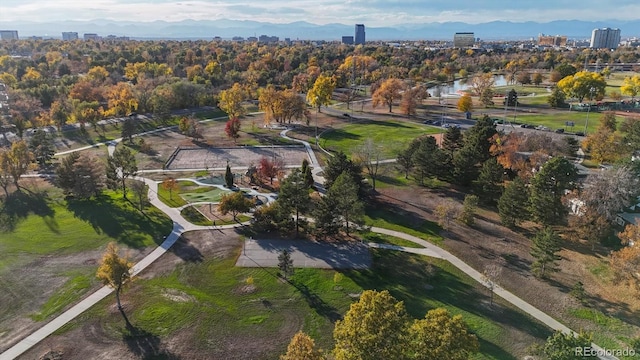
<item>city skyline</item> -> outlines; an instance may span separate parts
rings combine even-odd
[[[46,0],[4,0],[0,5],[0,22],[39,22],[60,21],[123,20],[143,22],[161,21],[176,22],[189,19],[196,20],[214,20],[221,19],[248,20],[281,23],[304,21],[321,25],[338,23],[343,24],[365,23],[369,26],[395,26],[411,24],[450,22],[465,22],[471,24],[495,21],[524,22],[528,21],[545,22],[557,20],[573,20],[594,21],[617,20],[624,21],[637,20],[640,12],[640,4],[634,1],[623,0],[607,6],[607,2],[588,0],[581,2],[578,9],[573,1],[539,1],[534,4],[521,2],[501,3],[493,1],[469,1],[445,2],[429,0],[388,1],[382,0],[329,0],[286,2],[279,0],[265,0],[259,3],[244,1],[204,1],[144,0],[97,0],[90,2],[71,0],[52,1]],[[603,17],[602,10],[607,7],[607,16]]]

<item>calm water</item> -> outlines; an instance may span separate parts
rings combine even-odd
[[[457,80],[452,83],[449,83],[428,89],[429,96],[438,97],[438,88],[440,88],[441,94],[443,96],[455,95],[460,96],[457,92],[462,90],[466,90],[471,86],[469,85],[471,78],[467,81],[463,80]],[[504,75],[498,75],[494,77],[494,86],[503,86],[508,85]]]

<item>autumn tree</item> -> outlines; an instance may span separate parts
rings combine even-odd
[[[544,76],[539,72],[535,72],[532,77],[532,83],[536,86],[540,86],[540,85],[544,80]]]
[[[138,105],[137,99],[134,95],[132,87],[130,84],[124,82],[120,82],[107,89],[106,96],[108,103],[108,109],[105,114],[113,116],[122,116],[128,114],[137,109]]]
[[[640,75],[634,75],[630,77],[625,77],[623,83],[620,88],[620,92],[625,95],[631,96],[632,102],[636,96],[640,93]]]
[[[582,144],[583,149],[589,153],[592,159],[600,163],[613,163],[620,159],[626,152],[626,147],[623,141],[623,137],[617,132],[612,131],[606,127],[599,127],[596,132],[589,134]]]
[[[560,108],[565,106],[566,104],[565,99],[566,101],[566,96],[564,92],[559,88],[558,87],[554,87],[551,93],[547,98],[547,102],[551,107],[556,108]]]
[[[557,253],[561,250],[561,239],[558,234],[553,231],[550,227],[546,227],[542,230],[537,232],[532,241],[530,255],[536,259],[532,264],[532,270],[535,275],[541,278],[545,278],[547,272],[553,272],[558,271],[556,262],[562,259]]]
[[[330,104],[335,84],[332,78],[324,75],[320,75],[315,81],[313,86],[307,93],[306,97],[306,101],[313,107],[317,108],[317,111],[320,112],[321,106]]]
[[[611,270],[614,275],[614,281],[617,283],[624,283],[636,291],[640,293],[640,274],[638,270],[640,267],[640,225],[628,224],[623,231],[617,234],[624,246],[622,249],[612,252],[610,259]]]
[[[237,217],[239,214],[249,212],[254,205],[254,204],[250,199],[246,198],[242,192],[238,191],[231,194],[223,195],[220,201],[218,208],[220,212],[224,215],[231,213],[234,221],[237,221]]]
[[[171,177],[167,177],[166,179],[162,181],[161,186],[164,190],[169,191],[169,195],[170,201],[172,198],[172,193],[175,191],[179,191],[180,187],[178,182],[177,182],[175,178]]]
[[[417,86],[409,88],[402,92],[402,96],[400,105],[402,113],[408,116],[412,116],[416,115],[416,111],[418,104],[422,102],[422,100],[430,96],[423,86]]]
[[[246,92],[239,83],[235,83],[230,89],[222,90],[219,94],[219,98],[218,107],[223,111],[229,115],[229,119],[238,118],[244,115],[246,111],[242,104],[246,98]]]
[[[387,290],[380,292],[369,290],[364,290],[358,301],[352,304],[342,320],[337,321],[334,328],[335,347],[333,352],[336,360],[351,360],[362,359],[377,360],[402,359],[405,351],[405,344],[404,337],[408,323],[408,316],[402,302],[397,301]]]
[[[586,71],[581,71],[566,77],[559,81],[557,85],[564,93],[571,97],[577,98],[579,102],[582,102],[585,97],[591,98],[592,96],[597,98],[605,95],[606,82],[602,74]]]
[[[457,109],[460,111],[465,113],[470,112],[473,110],[473,103],[472,99],[470,95],[465,93],[463,96],[461,96],[457,103]]]
[[[119,254],[119,250],[115,242],[110,242],[107,246],[106,250],[103,256],[99,267],[97,271],[97,278],[101,280],[103,284],[111,287],[115,289],[116,300],[118,309],[122,311],[122,306],[120,300],[120,294],[124,286],[128,283],[132,276],[132,272],[131,272],[133,265],[126,257],[121,257]]]
[[[434,212],[438,220],[438,225],[440,225],[443,229],[448,230],[450,226],[452,220],[456,217],[459,212],[458,206],[452,201],[443,201],[436,205]]]
[[[261,177],[269,179],[270,184],[273,185],[273,179],[282,171],[283,167],[282,161],[280,158],[271,160],[266,157],[262,157],[259,163],[258,172]]]
[[[471,79],[470,86],[476,96],[482,97],[483,94],[492,93],[492,89],[495,82],[495,78],[493,74],[489,73],[483,73],[485,74],[476,75]],[[486,100],[482,102],[486,107],[491,104]]]
[[[14,185],[18,189],[20,189],[19,182],[20,178],[28,171],[33,160],[33,155],[29,149],[27,143],[23,140],[12,143],[10,150],[0,150],[0,171],[4,174],[3,176],[6,180],[10,176]],[[7,189],[6,186],[3,186],[6,193]]]
[[[226,122],[225,127],[225,132],[228,138],[234,139],[233,140],[235,144],[240,136],[240,132],[241,124],[239,119],[235,117],[231,118]]]
[[[469,359],[472,354],[478,352],[479,348],[479,344],[477,336],[472,333],[464,322],[461,315],[451,315],[445,308],[437,308],[428,311],[424,318],[416,320],[409,326],[407,337],[408,337],[408,347],[405,358],[419,360],[443,359],[454,360],[464,360]]]
[[[315,342],[310,336],[299,330],[293,337],[287,348],[286,354],[280,356],[280,360],[323,360],[324,358],[319,350],[315,346]]]
[[[373,93],[372,98],[372,103],[373,107],[383,104],[387,105],[389,109],[389,112],[392,112],[393,103],[398,100],[402,98],[402,90],[405,89],[405,84],[399,79],[395,78],[391,78],[384,81],[377,90]]]
[[[184,117],[180,119],[178,126],[179,131],[186,136],[190,137],[194,139],[202,138],[202,129],[197,119],[192,116],[187,116],[189,117]]]
[[[126,180],[130,177],[135,175],[138,171],[137,162],[134,155],[128,147],[118,147],[107,161],[107,185],[112,189],[121,188],[123,192],[123,197],[127,199],[127,193]]]
[[[583,359],[598,359],[596,355],[587,353],[581,354],[586,349],[591,348],[592,344],[592,337],[585,333],[581,332],[577,334],[570,333],[570,334],[563,333],[562,331],[557,330],[549,337],[544,345],[543,351],[545,356],[550,360],[570,360],[578,358]]]
[[[517,176],[513,181],[507,184],[502,195],[498,201],[498,210],[501,221],[502,224],[510,228],[513,228],[523,221],[528,219],[529,215],[528,207],[529,199],[529,192],[524,182]]]

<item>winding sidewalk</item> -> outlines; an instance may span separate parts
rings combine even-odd
[[[234,228],[241,225],[236,224],[219,226],[200,226],[189,223],[181,216],[178,209],[169,207],[159,200],[157,195],[158,185],[156,181],[136,176],[136,180],[144,181],[149,188],[148,196],[151,204],[159,209],[169,216],[173,222],[173,228],[171,232],[159,246],[133,266],[132,271],[133,276],[138,274],[154,262],[171,248],[184,232],[196,230],[229,229]],[[0,360],[9,360],[14,359],[19,356],[85,311],[90,308],[113,292],[112,287],[104,286],[93,293],[54,319],[1,354],[0,355]]]

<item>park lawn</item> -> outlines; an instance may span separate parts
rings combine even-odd
[[[63,287],[55,291],[53,295],[48,299],[38,312],[31,314],[30,317],[35,321],[42,321],[62,311],[65,307],[78,301],[86,292],[99,283],[95,275],[98,266],[92,266],[90,267],[85,267],[81,269],[77,268],[63,275],[69,278],[63,286]]]
[[[563,128],[570,132],[584,132],[584,128],[587,118],[587,112],[577,111],[563,111],[552,115],[545,114],[543,115],[536,115],[518,114],[517,119],[517,123],[524,123],[536,125],[543,125],[548,127],[552,130]],[[594,112],[590,112],[587,130],[587,134],[594,133],[599,125],[599,120],[603,113]],[[570,121],[576,123],[573,129],[565,127],[565,122]],[[625,120],[622,117],[616,116],[618,124]]]
[[[410,142],[421,135],[442,133],[442,129],[406,121],[390,120],[382,121],[371,121],[349,124],[322,134],[320,141],[320,145],[327,150],[332,151],[341,151],[347,154],[351,154],[359,146],[363,145],[366,139],[372,139],[374,143],[380,147],[382,152],[382,159],[388,159],[395,158],[400,151],[407,147]]]
[[[232,193],[230,190],[224,190],[217,187],[203,187],[186,192],[181,192],[180,195],[181,197],[190,203],[201,202],[219,202],[222,197],[227,194]]]
[[[48,196],[46,192],[15,192],[4,204],[3,213],[12,215],[2,218],[5,227],[0,244],[0,261],[19,253],[38,255],[74,253],[98,248],[110,241],[116,241],[133,248],[140,248],[155,244],[172,230],[172,222],[165,214],[155,208],[146,208],[143,214],[128,201],[124,200],[121,193],[106,190],[101,196],[85,200],[63,199]]]
[[[367,242],[371,242],[384,244],[388,244],[406,247],[417,248],[424,248],[424,246],[415,243],[404,239],[384,234],[380,234],[371,232],[361,233],[362,240]]]
[[[500,86],[494,87],[494,92],[497,94],[505,94],[514,89],[518,94],[518,100],[529,97],[531,97],[527,95],[534,94],[537,96],[545,95],[549,95],[550,93],[545,86],[539,86],[529,85],[525,86],[517,85],[506,85],[504,86]]]
[[[440,228],[437,224],[420,218],[413,217],[408,214],[402,214],[396,211],[379,207],[372,207],[370,206],[365,208],[365,215],[364,217],[366,225],[376,227],[403,232],[441,246],[443,239],[439,234]]]
[[[161,342],[171,341],[171,336],[188,329],[190,334],[188,348],[198,353],[204,353],[213,358],[225,358],[224,349],[230,340],[250,338],[252,342],[273,342],[274,336],[279,343],[278,350],[266,357],[275,359],[284,352],[290,339],[281,335],[301,329],[314,338],[317,346],[328,351],[333,347],[333,322],[344,314],[355,299],[350,295],[359,293],[365,289],[388,290],[398,299],[403,301],[410,315],[415,318],[422,318],[428,310],[442,306],[454,314],[460,314],[479,339],[481,351],[473,359],[517,359],[524,355],[525,348],[535,342],[543,342],[551,332],[547,328],[497,299],[498,312],[488,307],[488,295],[484,288],[446,262],[416,255],[384,250],[373,250],[374,265],[371,269],[342,271],[340,277],[336,271],[317,269],[296,269],[290,283],[279,281],[274,268],[239,268],[234,266],[235,260],[241,250],[239,246],[234,253],[224,258],[206,257],[201,261],[180,264],[171,272],[148,279],[138,279],[123,297],[127,304],[127,316],[138,332],[159,338]],[[89,321],[98,321],[109,337],[119,339],[130,335],[119,313],[108,311],[115,300],[110,296],[56,333],[62,334]],[[512,337],[512,329],[522,330],[527,336],[523,341],[522,334]],[[294,330],[289,327],[292,322],[296,325]],[[245,291],[249,286],[254,288],[250,291]]]

